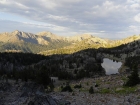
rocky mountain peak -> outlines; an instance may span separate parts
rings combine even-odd
[[[83,41],[81,40],[89,39],[93,37],[91,34],[81,34],[83,35],[78,35],[70,37],[67,37],[67,40],[70,41]]]
[[[86,39],[94,37],[90,34],[83,34],[74,36],[73,37],[77,38],[81,38]]]
[[[84,33],[86,34],[78,35],[80,37],[86,38],[90,38],[94,37],[90,34]]]
[[[11,35],[16,35],[14,36],[18,35],[21,35],[22,33],[26,33],[18,30],[16,30],[8,34]]]
[[[16,33],[14,34],[21,32],[17,30],[16,30],[11,33]]]
[[[56,35],[52,33],[47,31],[42,31],[44,32],[40,32],[36,35],[43,37],[48,37],[54,40],[56,40],[65,39],[63,37],[59,36]]]
[[[50,37],[55,35],[48,31],[45,31],[37,33],[37,35],[42,36],[47,36]]]

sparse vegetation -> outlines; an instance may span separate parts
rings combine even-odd
[[[137,87],[124,87],[120,90],[114,92],[120,94],[125,94],[134,93],[136,91]]]
[[[100,93],[105,94],[106,93],[110,93],[110,90],[105,88],[103,89],[102,90],[101,88]]]

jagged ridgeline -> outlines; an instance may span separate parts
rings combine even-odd
[[[106,44],[104,41],[104,43],[100,40],[99,40],[95,43],[89,43],[88,44],[89,40],[91,41],[92,39],[86,39],[76,43],[73,45],[62,48],[55,49],[51,50],[47,50],[47,51],[40,52],[40,54],[48,55],[55,54],[71,54],[71,53],[86,49],[93,49],[91,48],[100,49],[104,49],[103,52],[106,52],[107,50],[108,53],[112,51],[113,49],[114,53],[116,51],[122,51],[122,52],[124,51],[128,53],[129,52],[133,51],[135,49],[139,50],[139,46],[138,48],[140,41],[140,35],[138,36],[134,35],[134,36],[129,37],[125,39],[119,40],[107,40]]]
[[[55,49],[62,47],[68,46],[72,43],[63,40],[61,37],[58,37],[53,34],[49,32],[45,32],[39,33],[37,35],[30,33],[23,32],[17,31],[13,31],[15,32],[7,33],[8,32],[0,34],[0,51],[3,52],[22,52],[37,53],[48,50]]]
[[[115,47],[120,45],[129,43],[134,41],[140,39],[140,36],[137,36],[135,35],[131,37],[125,38],[127,39],[118,40],[114,40],[104,39],[93,36],[89,34],[75,35],[77,36],[67,37],[58,36],[54,34],[53,34],[50,32],[41,32],[37,34],[30,33],[18,31],[16,29],[16,31],[9,33],[8,32],[2,33],[0,35],[0,51],[3,52],[24,52],[37,53],[46,55],[57,54],[68,54],[76,52],[82,50],[90,48],[97,48],[95,49],[102,48],[110,48]]]

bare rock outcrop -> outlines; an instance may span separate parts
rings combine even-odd
[[[32,82],[24,83],[20,82],[22,83],[15,84],[15,82],[13,82],[7,83],[3,82],[1,83],[0,84],[0,105],[59,105],[59,101],[55,99],[49,95],[44,92],[44,90],[43,86],[37,84]]]

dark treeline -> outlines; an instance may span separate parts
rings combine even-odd
[[[88,50],[79,51],[79,52],[67,55],[57,55],[45,56],[37,54],[27,53],[12,53],[8,52],[4,53],[0,53],[0,76],[7,75],[8,78],[12,78],[16,80],[21,79],[24,81],[28,81],[29,79],[45,85],[46,84],[47,85],[51,82],[50,77],[55,76],[59,78],[60,79],[65,79],[69,80],[76,79],[80,79],[86,77],[91,77],[95,75],[103,75],[105,74],[104,70],[101,65],[102,60],[101,59],[101,58],[97,56],[97,51],[94,49],[86,49]]]
[[[3,52],[5,53],[0,53],[0,73],[1,79],[3,78],[7,78],[16,79],[14,80],[22,79],[24,81],[28,81],[30,79],[37,82],[46,85],[44,84],[48,85],[51,81],[49,77],[48,72],[48,71],[44,69],[46,68],[40,67],[38,69],[34,70],[30,65],[31,65],[35,64],[43,60],[48,59],[50,58],[42,55],[29,53],[25,53],[17,52],[19,53]]]
[[[4,62],[7,63],[7,62],[19,65],[26,65],[24,66],[29,65],[30,65],[34,63],[36,63],[42,60],[47,59],[49,58],[47,57],[42,55],[30,53],[25,53],[19,52],[15,53],[7,52],[3,52],[5,53],[0,53],[0,62]]]
[[[130,69],[137,68],[135,67],[140,68],[140,56],[132,56],[134,57],[130,57],[126,58],[125,63],[126,66],[130,67]]]

